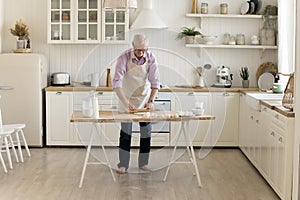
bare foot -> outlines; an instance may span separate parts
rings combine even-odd
[[[121,167],[117,169],[116,172],[116,173],[121,174],[125,174],[126,172],[126,171],[125,167]]]
[[[141,169],[148,172],[152,172],[153,170],[151,168],[150,169],[148,165],[145,165],[139,168]]]

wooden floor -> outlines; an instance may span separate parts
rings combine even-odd
[[[14,169],[9,171],[8,175],[4,173],[2,167],[0,169],[0,199],[21,200],[65,200],[88,199],[123,200],[210,200],[274,200],[279,199],[277,196],[255,169],[238,149],[214,149],[203,159],[198,161],[203,187],[198,188],[196,178],[193,174],[192,165],[178,164],[172,166],[166,182],[161,181],[165,171],[165,168],[151,173],[130,173],[123,175],[116,175],[117,182],[113,182],[111,175],[107,167],[100,165],[96,165],[88,166],[86,175],[82,188],[78,188],[79,181],[85,154],[85,148],[31,148],[32,158],[26,157],[24,163],[14,163]]]

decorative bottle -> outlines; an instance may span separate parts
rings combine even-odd
[[[107,72],[106,83],[106,87],[111,87],[111,83],[110,70],[112,69],[108,68],[107,67]]]

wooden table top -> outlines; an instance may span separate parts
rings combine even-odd
[[[181,122],[179,121],[200,120],[214,120],[215,118],[216,117],[210,115],[192,116],[182,116],[181,117],[180,112],[176,112],[156,111],[151,112],[129,113],[123,113],[116,111],[99,111],[99,118],[87,117],[83,116],[82,111],[77,110],[79,111],[74,111],[71,117],[70,122],[90,122],[99,123],[120,122],[150,122],[171,121],[176,121]]]

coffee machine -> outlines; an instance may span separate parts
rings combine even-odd
[[[222,66],[217,68],[216,79],[217,82],[213,85],[216,87],[221,87],[230,88],[232,84],[233,76],[232,78],[233,74],[230,73],[230,68],[228,67]]]

